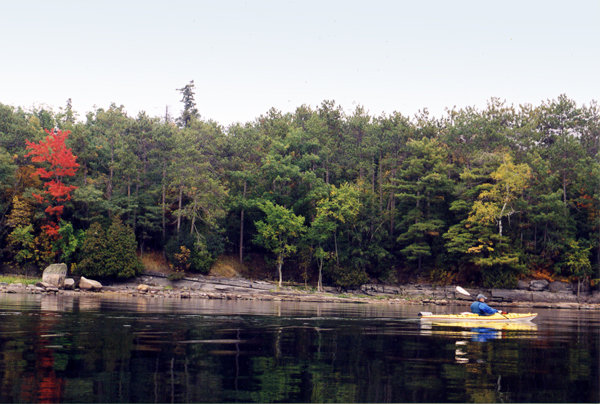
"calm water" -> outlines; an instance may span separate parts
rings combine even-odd
[[[461,311],[466,307],[447,307],[303,304],[268,302],[187,301],[123,298],[81,298],[16,295],[0,295],[0,402],[413,402],[600,402],[600,313],[596,311],[539,310],[535,325],[514,329],[425,326],[415,319],[418,311],[452,312]]]

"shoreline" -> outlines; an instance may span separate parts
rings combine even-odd
[[[0,293],[47,294],[74,296],[97,296],[110,295],[140,297],[152,299],[210,299],[252,301],[275,301],[321,303],[385,304],[394,305],[437,305],[464,304],[474,299],[455,292],[455,286],[407,285],[396,286],[367,284],[356,290],[340,291],[332,287],[325,287],[324,293],[311,289],[307,290],[298,285],[286,285],[279,289],[276,283],[238,278],[223,278],[208,276],[188,277],[175,281],[171,281],[161,274],[146,274],[129,281],[104,286],[98,291],[89,291],[77,289],[61,289],[36,285],[10,284],[0,283]],[[485,294],[493,307],[512,308],[516,307],[592,310],[600,310],[600,293],[585,294],[579,297],[568,291],[555,292],[506,289],[466,288],[474,297],[479,293]]]

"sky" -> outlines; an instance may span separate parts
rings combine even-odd
[[[600,1],[509,0],[499,1],[424,0],[400,1],[226,0],[212,1],[148,0],[92,1],[78,0],[0,1],[0,103],[29,109],[43,107],[58,111],[70,97],[80,119],[97,108],[106,108],[113,102],[124,107],[131,117],[144,110],[151,116],[164,116],[167,106],[172,117],[181,114],[181,94],[176,90],[194,79],[197,107],[203,119],[212,119],[224,125],[252,121],[272,108],[290,113],[303,104],[316,107],[324,100],[334,100],[349,114],[359,105],[375,116],[396,111],[410,117],[426,107],[433,115],[442,116],[447,108],[484,107],[493,96],[516,106],[523,104],[537,105],[565,94],[582,106],[600,98]]]

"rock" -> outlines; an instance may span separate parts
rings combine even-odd
[[[148,292],[149,288],[149,286],[145,284],[139,284],[136,289],[140,292],[144,293]]]
[[[515,291],[511,290],[503,289],[492,289],[490,295],[492,301],[501,302],[512,302],[518,295],[520,298],[518,291],[515,295]]]
[[[567,302],[576,302],[577,298],[574,294],[570,293],[555,293],[547,291],[543,291],[541,292],[537,292],[531,293],[534,302],[556,303]]]
[[[529,285],[529,289],[532,291],[542,291],[548,288],[549,283],[546,279],[542,279],[540,280],[535,280],[531,281]]]
[[[548,286],[549,290],[552,292],[572,292],[573,288],[571,284],[566,282],[556,281],[555,282],[551,282]]]
[[[52,264],[47,267],[43,272],[42,281],[51,285],[54,287],[61,288],[64,286],[64,282],[67,274],[67,266],[63,263],[58,264]]]
[[[94,280],[88,279],[82,276],[80,279],[79,284],[79,288],[83,290],[86,290],[97,291],[101,290],[102,286],[100,282]]]
[[[64,282],[63,287],[65,289],[71,290],[75,288],[75,280],[72,278],[66,278]]]
[[[527,281],[522,280],[518,280],[517,285],[517,289],[522,290],[528,290],[529,288],[529,282]]]

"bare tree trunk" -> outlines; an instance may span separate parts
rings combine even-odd
[[[134,208],[133,215],[133,224],[132,222],[133,228],[134,234],[135,234],[137,226],[137,219],[138,207],[137,201],[139,201],[139,183],[140,185],[139,173],[138,176],[135,189],[136,205]]]
[[[166,239],[166,162],[163,162],[162,181],[162,237],[163,243]]]
[[[196,214],[197,202],[197,198],[198,197],[194,196],[192,212],[192,218],[190,231],[190,235],[193,235],[195,228]]]
[[[114,173],[114,140],[113,140],[110,145],[111,152],[110,159],[109,171],[109,175],[106,194],[106,198],[110,201],[112,196],[113,184],[112,184]]]
[[[243,258],[244,236],[244,219],[245,209],[242,207],[240,214],[240,226],[239,247],[239,259],[241,265],[243,262]],[[244,181],[243,193],[242,198],[245,202],[245,200],[247,189],[247,181]]]
[[[283,257],[279,256],[277,260],[278,273],[279,277],[278,287],[281,288],[282,286],[282,273]]]
[[[339,256],[338,252],[337,237],[337,232],[334,232],[334,242],[336,258],[336,264],[339,265]]]
[[[321,259],[319,260],[319,264],[318,283],[318,291],[321,292],[323,291],[322,282],[322,273],[323,263],[323,259]]]
[[[179,193],[178,207],[177,224],[177,228],[176,226],[177,231],[177,235],[179,235],[181,222],[181,214],[182,202],[183,190],[183,186],[180,186]]]

